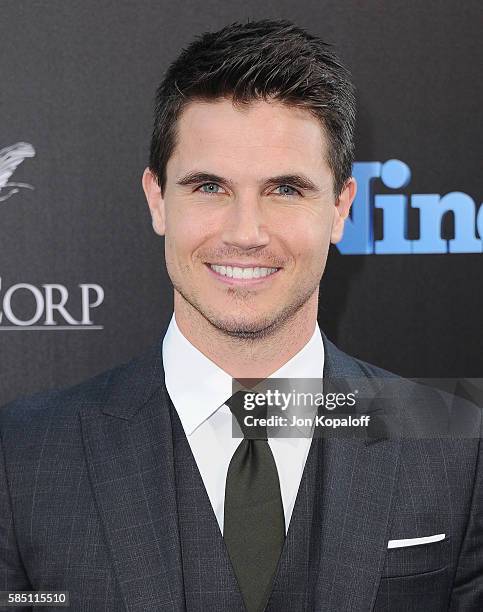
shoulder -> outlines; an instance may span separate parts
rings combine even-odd
[[[350,385],[358,385],[367,393],[376,397],[376,403],[388,414],[397,418],[401,430],[415,437],[438,436],[443,433],[450,437],[471,439],[476,442],[481,438],[483,426],[483,409],[475,397],[465,391],[461,380],[409,379],[346,353],[332,343],[324,336],[324,343],[329,376],[348,380]]]
[[[68,387],[38,392],[32,395],[19,398],[0,407],[0,433],[11,433],[15,430],[19,432],[27,428],[44,429],[47,424],[49,427],[64,426],[71,420],[78,420],[80,409],[88,409],[96,412],[110,402],[115,401],[116,396],[142,397],[148,390],[153,379],[153,369],[159,367],[159,360],[155,359],[159,344],[155,343],[143,352],[126,362],[117,365],[75,385]]]
[[[94,404],[101,402],[105,391],[109,386],[109,382],[121,366],[117,366],[71,387],[55,389],[38,392],[32,395],[21,397],[0,408],[0,432],[4,432],[5,436],[12,435],[13,430],[21,431],[32,426],[42,429],[45,424],[58,423],[59,419],[66,420],[76,418],[81,407],[87,403]]]

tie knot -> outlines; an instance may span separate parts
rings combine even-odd
[[[267,413],[267,408],[266,404],[260,405],[253,401],[255,393],[244,390],[239,390],[226,401],[226,403],[239,425],[245,439],[256,439],[267,440],[267,429],[266,425]]]

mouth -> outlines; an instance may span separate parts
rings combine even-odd
[[[225,265],[206,263],[207,269],[220,280],[232,284],[251,284],[264,282],[276,275],[282,268],[258,266],[240,266],[227,264]]]

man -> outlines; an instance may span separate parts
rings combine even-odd
[[[353,157],[354,93],[348,75],[328,45],[284,20],[231,25],[194,41],[171,66],[157,93],[150,163],[142,178],[155,232],[165,237],[166,264],[174,289],[174,317],[159,341],[144,355],[68,390],[52,391],[13,403],[0,412],[2,443],[0,549],[0,583],[5,590],[69,591],[71,609],[102,611],[137,610],[284,611],[483,610],[483,467],[480,449],[481,413],[474,406],[419,387],[342,353],[322,334],[317,325],[318,289],[330,244],[339,241],[357,188],[351,173]],[[397,385],[396,396],[382,401],[386,424],[365,435],[321,436],[271,437],[265,427],[254,440],[243,430],[231,379],[322,379],[326,391],[336,381],[358,380],[369,387],[381,379]],[[429,406],[460,427],[458,436],[424,435]],[[245,439],[232,436],[232,411],[238,420]],[[396,420],[409,435],[389,436]]]

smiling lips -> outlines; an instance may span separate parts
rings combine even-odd
[[[269,276],[277,272],[280,268],[260,267],[242,267],[227,265],[223,265],[209,264],[209,267],[216,273],[221,276],[235,279],[246,280],[250,280],[262,278]]]

